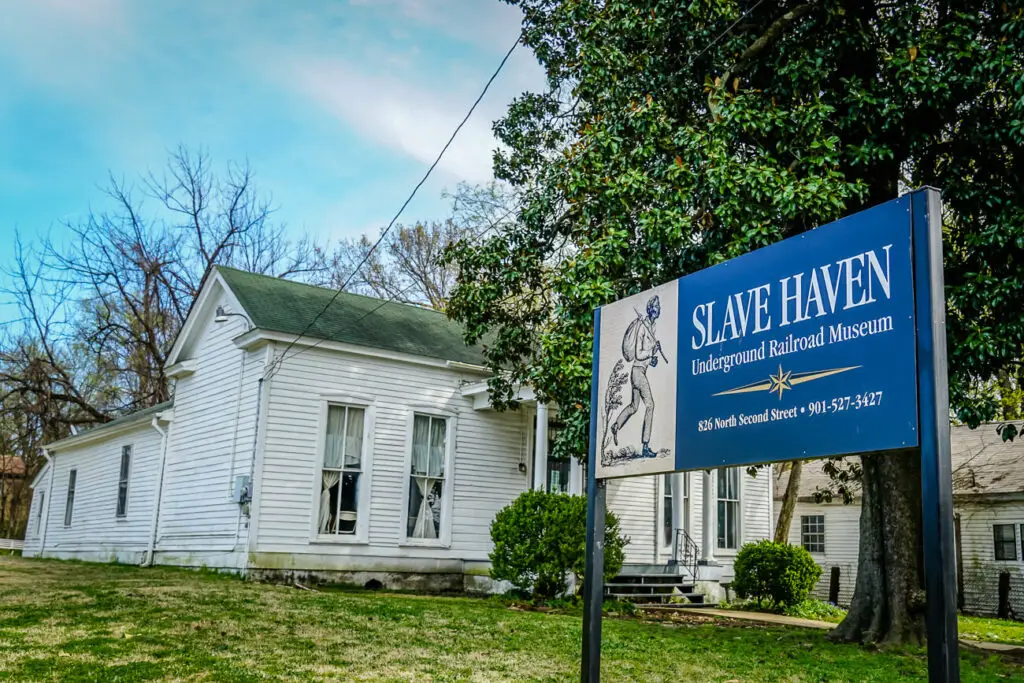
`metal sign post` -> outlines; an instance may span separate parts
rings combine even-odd
[[[604,556],[606,488],[604,480],[596,479],[597,435],[598,383],[592,381],[589,450],[587,470],[587,519],[584,580],[584,600],[581,680],[585,683],[597,682],[600,678],[601,621],[602,615],[604,580],[603,574]],[[593,375],[597,375],[599,359],[600,333],[600,308],[594,312]]]
[[[952,683],[960,680],[958,633],[956,609],[956,576],[946,347],[945,306],[941,233],[941,204],[938,191],[930,188],[911,194],[913,228],[917,334],[919,416],[922,486],[923,538],[927,604],[926,620],[929,680],[933,683]]]
[[[919,449],[921,461],[929,675],[933,683],[959,682],[954,527],[950,455],[940,197],[936,189],[929,187],[595,310],[588,482],[588,504],[581,681],[599,681],[605,517],[606,479],[861,453]]]

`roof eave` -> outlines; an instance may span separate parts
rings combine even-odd
[[[302,336],[298,337],[288,333],[261,328],[254,328],[232,339],[236,347],[248,351],[255,350],[270,342],[290,344],[297,349],[316,348],[413,364],[422,365],[464,373],[469,372],[481,375],[490,374],[488,368],[459,361],[411,354],[315,337]],[[292,357],[299,351],[292,351],[288,357]]]
[[[173,407],[169,406],[165,409],[154,413],[147,410],[143,410],[105,425],[101,425],[86,432],[44,445],[44,449],[51,454],[74,447],[85,445],[133,430],[156,419],[168,422],[173,414]]]

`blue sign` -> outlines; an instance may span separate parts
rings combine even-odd
[[[678,280],[678,332],[676,342],[676,428],[675,469],[683,470],[878,451],[919,445],[911,203],[909,195],[818,228]]]

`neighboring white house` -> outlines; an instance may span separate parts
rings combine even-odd
[[[999,612],[999,586],[1001,573],[1009,587],[1007,603],[1017,618],[1024,618],[1024,445],[1021,441],[1003,442],[994,425],[988,424],[973,430],[963,426],[953,426],[951,435],[959,598],[960,608],[967,613],[994,615]],[[790,529],[789,543],[806,547],[824,571],[814,594],[826,600],[828,596],[833,568],[839,569],[839,604],[848,605],[855,586],[858,556],[860,507],[859,500],[845,506],[839,498],[829,503],[815,501],[815,490],[825,490],[831,481],[818,462],[806,462],[803,468],[798,501]],[[788,473],[775,478],[775,509],[777,513],[788,482]]]
[[[24,555],[99,561],[210,567],[260,576],[291,574],[326,580],[434,588],[488,588],[489,526],[496,512],[530,487],[583,493],[582,467],[547,457],[556,422],[548,408],[523,389],[521,411],[497,412],[491,408],[481,350],[464,345],[461,328],[438,312],[346,293],[332,301],[335,291],[219,267],[210,274],[169,355],[167,373],[174,381],[173,400],[47,446],[48,463],[35,479]],[[618,514],[630,539],[626,562],[646,565],[668,563],[675,526],[702,543],[702,580],[714,582],[731,576],[731,556],[743,542],[771,535],[771,478],[734,470],[676,477],[676,497],[662,476],[609,483],[609,508]]]

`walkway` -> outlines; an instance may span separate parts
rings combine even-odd
[[[647,609],[659,611],[664,610],[677,610],[696,615],[704,615],[724,619],[756,622],[773,625],[828,630],[834,629],[837,624],[776,614],[712,608],[689,607],[681,606],[679,607],[644,607]],[[1024,647],[1002,643],[985,642],[961,639],[961,646],[994,654],[998,654],[1024,660]]]

